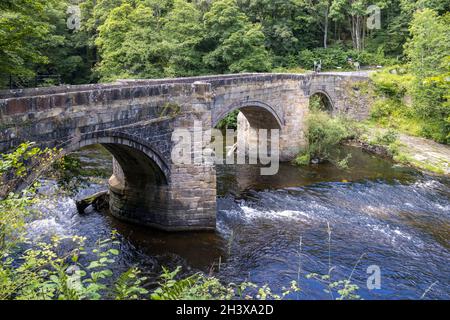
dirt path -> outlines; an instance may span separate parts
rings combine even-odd
[[[412,164],[417,166],[422,169],[428,170],[433,168],[437,168],[442,170],[445,175],[450,175],[450,146],[437,143],[433,141],[419,137],[415,137],[403,134],[399,134],[399,140],[401,144],[400,151],[408,156],[412,159]],[[434,169],[429,171],[435,171]]]

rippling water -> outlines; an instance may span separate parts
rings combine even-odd
[[[331,265],[333,279],[347,279],[352,273],[352,279],[360,288],[359,294],[366,299],[418,299],[431,287],[425,298],[436,299],[450,299],[450,270],[448,266],[450,254],[450,183],[448,178],[427,176],[366,154],[356,149],[351,149],[352,157],[349,170],[339,170],[329,164],[303,169],[286,164],[281,166],[279,174],[273,177],[260,177],[258,168],[246,166],[226,166],[218,168],[218,224],[216,233],[181,233],[169,234],[138,226],[123,223],[106,214],[92,211],[83,216],[78,215],[73,200],[105,189],[105,180],[111,169],[111,157],[100,148],[81,150],[77,155],[88,175],[101,176],[96,182],[88,182],[75,196],[62,195],[56,182],[50,179],[44,180],[40,193],[47,196],[37,205],[42,216],[30,224],[29,231],[33,238],[55,234],[87,236],[90,246],[98,239],[107,238],[112,230],[117,230],[122,237],[122,253],[114,268],[117,273],[136,263],[154,280],[162,266],[174,267],[181,264],[186,272],[215,270],[217,276],[227,282],[248,280],[261,284],[268,283],[275,291],[300,276],[301,293],[289,298],[312,299],[331,299],[321,283],[304,277],[311,272],[326,274]],[[375,264],[381,268],[381,290],[367,290],[367,267]],[[331,242],[328,241],[328,224],[331,230]]]

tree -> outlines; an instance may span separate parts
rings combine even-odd
[[[278,64],[287,65],[292,64],[292,58],[301,50],[307,48],[316,46],[320,40],[318,41],[317,35],[319,35],[317,28],[317,22],[318,16],[310,15],[309,0],[238,0],[237,2],[242,11],[246,14],[252,23],[258,23],[262,25],[262,30],[265,36],[265,45],[267,49],[274,57],[274,63]]]
[[[413,18],[413,15],[416,10],[422,8],[430,8],[441,14],[450,10],[450,1],[446,0],[395,0],[387,2],[382,12],[382,29],[377,31],[373,36],[371,43],[377,47],[383,47],[386,54],[399,56],[403,56],[403,47],[409,36],[409,25]]]
[[[271,60],[269,54],[264,45],[265,37],[260,24],[252,24],[244,13],[239,8],[235,0],[219,0],[213,3],[210,11],[205,14],[204,19],[206,28],[209,32],[206,37],[205,41],[210,44],[212,50],[204,56],[204,62],[216,72],[220,73],[237,72],[268,71],[271,66]]]
[[[409,29],[411,37],[405,46],[405,52],[409,60],[411,70],[418,79],[422,80],[426,78],[443,72],[442,61],[450,52],[450,31],[448,21],[443,17],[438,16],[436,12],[430,9],[423,9],[415,13]]]
[[[8,0],[0,2],[0,85],[5,85],[10,76],[21,77],[31,77],[35,75],[34,64],[44,64],[48,62],[48,57],[43,54],[43,45],[51,34],[52,26],[45,14],[45,10],[47,1],[43,0],[35,0],[31,1],[23,0]]]
[[[120,78],[130,78],[139,77],[149,78],[162,76],[166,46],[162,44],[162,40],[159,30],[159,18],[155,16],[152,8],[145,4],[145,1],[141,1],[135,6],[131,3],[124,1],[121,6],[117,7],[110,12],[104,23],[98,28],[99,34],[95,42],[98,48],[101,58],[96,70],[103,81],[111,81]]]
[[[50,33],[45,40],[40,42],[42,46],[42,52],[48,59],[48,63],[36,66],[36,73],[46,75],[58,75],[63,83],[85,83],[90,81],[90,66],[86,60],[86,43],[78,41],[81,34],[77,29],[71,30],[67,27],[67,16],[68,3],[65,1],[48,1],[45,9],[45,13],[51,25]]]
[[[106,18],[104,23],[98,27],[99,34],[95,41],[100,53],[101,60],[96,69],[102,80],[109,81],[121,78],[144,78],[195,75],[203,71],[202,55],[198,48],[204,36],[203,26],[201,22],[201,14],[195,5],[184,0],[176,0],[172,2],[162,1],[155,1],[138,0],[123,2],[120,6],[112,9]]]
[[[433,128],[428,129],[424,134],[433,138],[439,141],[444,141],[448,135],[449,129],[448,119],[450,116],[450,110],[448,102],[448,85],[445,84],[449,79],[442,80],[449,72],[449,67],[448,58],[450,50],[450,13],[445,16],[440,16],[434,11],[430,9],[419,10],[415,13],[409,29],[411,36],[405,46],[405,52],[409,60],[410,69],[415,78],[412,91],[414,106],[418,115],[432,124]]]
[[[323,36],[323,47],[327,49],[328,41],[328,35],[330,20],[330,12],[332,0],[301,0],[302,5],[308,13],[308,16],[313,17],[316,24],[321,28]]]
[[[354,49],[360,51],[364,50],[365,45],[364,41],[367,30],[366,26],[367,20],[367,10],[370,5],[376,5],[381,9],[386,6],[386,0],[368,1],[370,0],[333,0],[330,9],[330,17],[336,21],[348,21],[349,26]]]
[[[201,73],[207,72],[204,67],[202,61],[202,54],[198,49],[204,37],[205,31],[201,21],[202,15],[200,11],[195,5],[184,0],[174,0],[173,9],[169,12],[165,18],[165,24],[162,30],[162,36],[163,40],[167,45],[169,54],[167,64],[164,69],[165,76],[192,76]]]

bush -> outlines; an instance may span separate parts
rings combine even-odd
[[[327,49],[321,48],[310,50],[304,50],[300,52],[299,57],[299,65],[306,69],[312,69],[314,65],[314,61],[322,60],[322,70],[331,69],[335,69],[339,67],[347,69],[351,67],[347,64],[347,59],[350,53],[338,48],[329,48]]]
[[[388,127],[398,129],[407,133],[424,137],[442,143],[450,143],[450,108],[448,102],[448,94],[449,90],[448,83],[445,79],[445,73],[441,76],[428,78],[422,81],[411,75],[405,67],[399,66],[395,66],[371,75],[375,90],[380,98],[372,105],[371,112],[371,119],[378,124]],[[412,102],[405,105],[406,99]]]
[[[218,123],[216,127],[221,130],[228,129],[237,129],[237,119],[239,112],[239,110],[235,110],[227,115],[227,116]]]
[[[380,134],[377,134],[371,142],[372,143],[377,145],[388,146],[395,143],[398,139],[398,132],[392,129],[387,130],[387,131]]]
[[[383,96],[392,98],[401,99],[407,94],[411,87],[414,77],[411,75],[405,73],[405,68],[398,66],[393,66],[395,67],[388,68],[380,72],[373,73],[371,76],[371,80],[375,83],[375,91],[379,94]]]
[[[345,140],[356,138],[360,133],[361,129],[357,127],[353,121],[341,117],[333,118],[327,113],[323,111],[315,109],[312,109],[307,119],[308,132],[306,136],[308,140],[308,148],[298,155],[294,162],[299,165],[308,165],[311,161],[320,162],[329,161],[338,165],[347,163],[348,156],[344,157],[344,159],[337,159],[334,155],[338,145]]]
[[[311,50],[307,49],[300,52],[298,58],[298,62],[300,66],[308,70],[312,69],[314,65],[314,61],[318,61],[320,59],[322,62],[322,69],[325,70],[341,69],[352,70],[355,68],[348,63],[347,59],[351,58],[355,61],[359,62],[361,66],[387,65],[391,65],[395,63],[395,61],[385,58],[382,52],[376,53],[371,53],[366,51],[360,52],[339,47],[332,47],[328,48],[317,48]]]

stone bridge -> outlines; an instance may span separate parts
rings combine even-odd
[[[343,113],[360,119],[367,115],[368,108],[363,99],[353,99],[359,95],[359,83],[368,82],[367,74],[343,73],[323,73],[319,74],[243,74],[156,80],[125,80],[110,84],[50,87],[0,92],[0,152],[5,152],[26,141],[33,141],[42,147],[58,147],[64,155],[88,145],[101,144],[114,156],[113,175],[109,180],[110,196],[110,208],[113,215],[123,220],[143,224],[170,231],[187,230],[208,230],[216,228],[216,174],[214,165],[205,163],[200,164],[178,165],[170,161],[173,148],[172,132],[179,127],[193,132],[195,122],[200,122],[205,130],[212,128],[231,111],[240,110],[238,132],[252,128],[280,128],[280,156],[282,161],[290,161],[306,145],[304,119],[308,112],[309,97],[318,94],[328,106],[333,114]],[[20,188],[32,181],[26,181]]]

